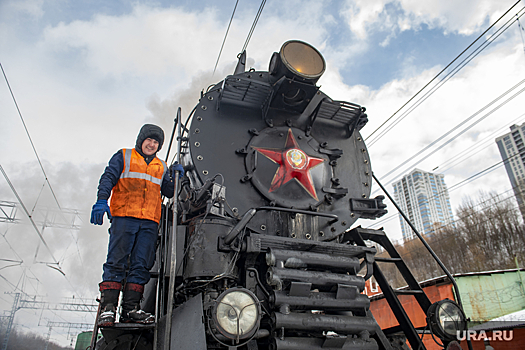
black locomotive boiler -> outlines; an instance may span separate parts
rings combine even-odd
[[[316,49],[302,41],[288,41],[272,56],[268,71],[245,70],[245,53],[241,54],[234,74],[205,91],[184,127],[179,114],[177,121],[177,157],[186,170],[184,177],[177,183],[177,197],[165,206],[160,228],[157,261],[152,273],[153,277],[147,287],[143,307],[157,316],[153,325],[118,324],[101,330],[104,337],[96,344],[96,349],[156,349],[160,350],[199,349],[270,349],[274,350],[311,349],[406,349],[405,338],[413,348],[425,349],[418,333],[406,315],[375,261],[376,248],[366,240],[385,246],[393,260],[402,263],[383,231],[350,227],[359,219],[375,219],[387,213],[382,196],[370,198],[372,179],[370,159],[360,131],[367,123],[365,108],[353,103],[332,100],[315,85],[325,70],[325,61]],[[374,274],[401,325],[395,329],[381,330],[369,310],[370,300],[363,292],[366,280]],[[434,307],[409,273],[406,280],[425,312]],[[436,322],[454,319],[459,312],[438,316]],[[444,347],[451,342],[445,330]]]

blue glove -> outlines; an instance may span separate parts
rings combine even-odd
[[[110,209],[107,203],[107,200],[100,199],[93,205],[91,214],[91,218],[90,222],[93,224],[98,225],[102,225],[103,223],[103,218],[105,213],[107,213],[108,219],[112,218],[111,214]]]
[[[184,176],[185,170],[184,172],[183,166],[176,161],[176,162],[171,165],[169,169],[172,178],[175,178],[175,175],[176,171],[179,171],[179,179],[180,179]]]

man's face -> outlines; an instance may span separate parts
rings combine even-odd
[[[142,151],[145,155],[150,156],[156,153],[158,149],[159,145],[159,142],[153,139],[149,138],[145,139],[142,145]]]

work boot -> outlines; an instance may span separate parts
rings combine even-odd
[[[125,285],[122,305],[121,322],[132,323],[142,323],[144,324],[153,323],[155,320],[154,316],[140,309],[140,301],[141,301],[144,289],[144,286],[142,285],[132,283],[128,283]]]
[[[97,320],[97,325],[100,327],[109,327],[114,325],[115,321],[116,313],[116,309],[118,305],[118,301],[121,288],[121,283],[115,282],[101,282],[99,285],[99,289],[101,293],[100,304],[101,304],[100,313]]]

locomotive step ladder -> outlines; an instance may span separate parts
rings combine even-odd
[[[343,237],[343,242],[347,241],[355,244],[359,246],[366,246],[365,241],[370,241],[378,244],[389,254],[389,258],[379,257],[375,257],[373,265],[373,275],[378,283],[391,309],[399,324],[399,326],[394,327],[384,330],[385,335],[392,335],[403,330],[409,343],[413,349],[426,349],[417,331],[403,307],[397,295],[413,295],[420,306],[425,315],[432,304],[428,297],[423,290],[405,263],[384,231],[357,227],[345,233]],[[393,263],[397,268],[408,285],[408,289],[398,290],[394,290],[390,285],[385,276],[379,267],[378,262]]]
[[[99,330],[106,328],[121,331],[139,331],[143,330],[152,329],[156,327],[156,322],[145,324],[138,323],[134,323],[116,322],[113,326],[103,327],[98,326],[97,321],[99,317],[101,312],[100,303],[95,318],[94,328],[93,329],[91,342],[88,348],[90,350],[95,350],[97,341],[98,341],[98,336]]]

